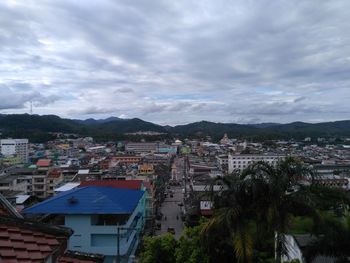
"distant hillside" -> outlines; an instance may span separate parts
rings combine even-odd
[[[215,140],[220,139],[226,132],[229,137],[236,138],[244,137],[264,139],[294,138],[298,139],[310,136],[312,137],[325,136],[346,136],[350,137],[350,121],[346,120],[344,121],[328,122],[313,124],[301,122],[297,122],[286,124],[271,123],[253,124],[246,125],[229,123],[217,123],[205,121],[197,122],[173,127],[169,126],[162,126],[136,118],[130,119],[122,119],[115,117],[99,120],[92,119],[82,120],[76,120],[66,119],[53,115],[44,115],[13,114],[9,115],[0,115],[0,130],[3,137],[23,137],[28,138],[34,142],[44,142],[53,138],[50,132],[75,133],[85,136],[92,136],[102,141],[106,140],[121,139],[128,138],[122,134],[143,131],[151,131],[169,134],[178,137],[200,137],[209,135]]]
[[[99,131],[112,132],[123,133],[127,133],[141,131],[149,131],[162,132],[167,133],[166,129],[163,127],[159,125],[149,122],[144,121],[138,118],[134,118],[132,119],[121,119],[103,123],[101,123],[95,126]]]
[[[9,115],[1,115],[0,120],[0,129],[7,130],[39,130],[45,132],[55,132],[57,131],[70,133],[79,132],[81,127],[81,126],[74,121],[67,119],[63,119],[57,116],[53,115],[41,115],[43,116],[38,115],[20,114],[13,114]]]
[[[31,141],[36,142],[46,141],[54,138],[48,133],[53,132],[74,133],[86,136],[92,136],[106,140],[116,138],[119,133],[119,135],[127,132],[148,131],[163,132],[167,132],[164,127],[138,119],[122,119],[114,117],[102,120],[89,119],[84,121],[76,120],[64,119],[54,115],[46,115],[12,114],[10,115],[0,115],[0,129],[3,137],[22,137],[29,138]]]
[[[91,118],[84,120],[73,120],[76,122],[80,124],[93,125],[101,124],[115,121],[123,120],[123,119],[116,117],[108,117],[110,118],[102,119],[95,119]]]
[[[343,121],[329,122],[313,124],[301,122],[297,122],[286,124],[269,123],[263,124],[253,124],[245,125],[225,123],[216,123],[204,121],[174,127],[169,131],[180,135],[194,135],[199,134],[212,136],[216,139],[226,133],[231,137],[257,137],[270,139],[285,138],[294,138],[298,139],[310,136],[312,137],[319,136],[350,136],[350,121],[347,120]]]
[[[197,122],[184,125],[179,125],[172,128],[169,131],[173,133],[186,136],[191,135],[200,134],[213,136],[219,134],[222,136],[225,132],[231,136],[235,137],[243,135],[250,135],[254,134],[259,133],[259,129],[253,126],[247,125],[234,124],[226,123],[216,123],[205,121]]]

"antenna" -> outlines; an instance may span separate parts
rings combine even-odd
[[[33,101],[30,101],[30,115],[34,114],[33,113]]]

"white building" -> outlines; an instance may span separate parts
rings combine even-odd
[[[272,165],[276,165],[278,161],[283,159],[287,156],[282,155],[272,154],[241,154],[231,155],[231,153],[228,157],[228,173],[230,174],[235,170],[243,171],[245,169],[250,165],[257,162],[262,161],[266,162]]]
[[[0,142],[1,154],[5,156],[6,157],[13,156],[15,155],[20,156],[23,162],[28,162],[28,139],[1,139]]]

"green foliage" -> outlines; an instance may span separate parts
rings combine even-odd
[[[179,239],[175,254],[176,256],[176,263],[207,263],[209,262],[207,254],[203,247],[201,243],[200,232],[203,226],[198,226],[191,228],[186,228],[183,234]]]
[[[256,262],[264,259],[266,263],[277,249],[277,262],[280,262],[282,256],[287,251],[284,240],[284,234],[294,231],[298,233],[318,233],[322,222],[318,208],[335,209],[334,204],[343,204],[345,200],[343,194],[334,189],[326,190],[324,196],[331,199],[332,207],[328,204],[322,204],[322,194],[316,186],[307,187],[299,184],[301,177],[313,178],[313,173],[295,158],[287,158],[275,167],[263,162],[255,163],[242,173],[241,177],[236,176],[221,178],[214,183],[221,183],[225,185],[221,193],[215,194],[213,199],[216,210],[214,216],[207,224],[204,231],[209,240],[214,233],[220,233],[233,249],[235,262]],[[276,235],[276,246],[274,249],[272,244]]]
[[[175,251],[177,244],[177,242],[172,234],[168,234],[158,237],[144,237],[144,248],[140,256],[140,263],[176,263]]]
[[[312,233],[314,228],[314,226],[312,218],[308,217],[293,217],[293,219],[291,221],[290,227],[290,231],[288,231],[292,234],[303,234]]]
[[[327,211],[335,211],[333,212],[339,215],[344,212],[344,207],[350,205],[350,198],[348,194],[347,193],[336,188],[332,188],[319,185],[315,185],[310,188],[310,197],[312,201],[314,206],[320,210]]]
[[[193,228],[186,228],[178,241],[176,241],[173,235],[169,234],[157,237],[145,237],[144,242],[144,247],[140,256],[140,263],[208,263],[208,259],[206,251],[204,247],[201,242],[200,232],[203,226],[198,226]]]

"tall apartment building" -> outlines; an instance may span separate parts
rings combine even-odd
[[[230,154],[228,157],[228,173],[230,174],[235,170],[243,171],[245,169],[250,165],[256,162],[263,161],[268,163],[272,165],[276,165],[279,160],[283,160],[286,156],[282,155],[272,154],[240,154],[234,155]]]
[[[1,138],[0,143],[1,154],[5,156],[5,157],[12,156],[16,155],[20,157],[23,163],[29,162],[28,161],[28,139],[2,139]]]

